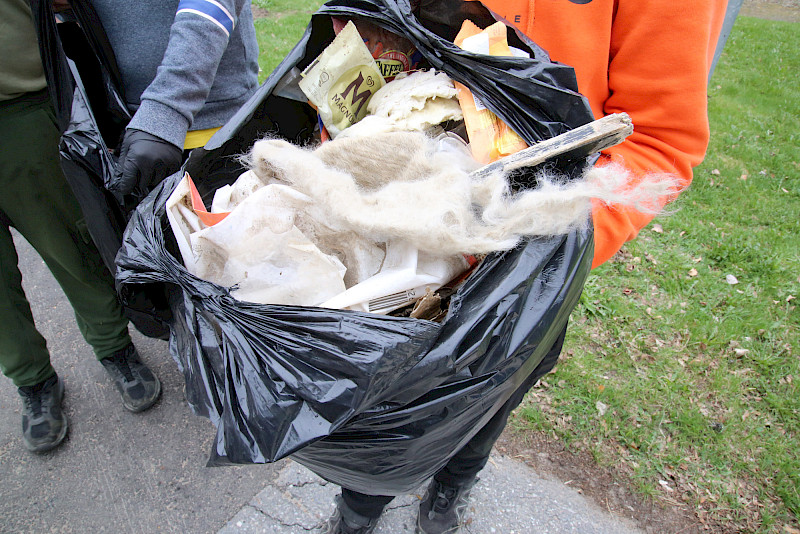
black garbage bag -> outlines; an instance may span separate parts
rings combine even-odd
[[[121,244],[122,234],[127,223],[125,203],[131,208],[135,200],[115,197],[105,187],[114,175],[117,164],[113,154],[131,117],[121,90],[122,85],[114,54],[107,37],[90,2],[72,1],[70,9],[61,13],[57,24],[50,0],[30,0],[49,89],[62,135],[59,148],[64,174],[81,208],[90,234],[107,268],[113,273],[116,268],[114,261]],[[169,331],[166,325],[169,310],[165,295],[150,286],[142,286],[129,293],[124,312],[138,330],[149,337],[166,338]]]
[[[442,323],[348,311],[251,303],[234,300],[229,289],[194,277],[180,264],[178,249],[166,222],[165,203],[185,172],[189,172],[207,204],[218,187],[231,183],[245,170],[237,157],[264,135],[278,136],[299,144],[310,142],[317,122],[315,112],[306,103],[277,95],[279,83],[294,67],[304,69],[334,37],[330,16],[362,18],[408,38],[431,65],[464,83],[530,144],[559,134],[592,121],[588,105],[577,92],[573,69],[551,62],[539,47],[520,41],[512,44],[531,50],[532,59],[486,57],[464,52],[426,27],[442,32],[466,13],[483,27],[495,20],[488,11],[451,0],[449,17],[426,17],[425,5],[415,14],[406,0],[333,0],[316,12],[303,38],[247,104],[201,149],[194,150],[181,171],[166,180],[139,205],[127,227],[118,260],[117,280],[124,292],[141,284],[163,284],[171,288],[170,349],[185,377],[187,398],[196,413],[210,417],[218,429],[208,465],[272,462],[289,455],[327,480],[364,493],[394,495],[411,492],[435,472],[486,423],[535,368],[560,335],[581,292],[593,255],[592,229],[578,230],[566,235],[530,239],[511,251],[488,255],[452,297],[446,319]],[[585,157],[559,164],[567,174],[586,165]]]

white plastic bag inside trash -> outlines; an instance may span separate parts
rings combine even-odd
[[[412,245],[402,240],[386,242],[386,256],[379,272],[344,292],[321,304],[321,308],[348,309],[383,314],[410,304],[423,297],[426,293],[435,291],[467,269],[469,265],[463,256],[435,257],[429,254],[421,253]]]
[[[198,216],[193,210],[191,200],[191,192],[188,175],[185,175],[179,183],[166,202],[166,214],[178,246],[184,265],[190,272],[194,273],[195,265],[194,255],[191,249],[190,240],[190,235],[206,227],[200,220]]]
[[[294,224],[296,216],[310,201],[309,197],[287,186],[272,183],[255,191],[234,208],[220,223],[188,233],[188,246],[179,244],[187,269],[198,277],[228,287],[233,287],[232,295],[238,299],[259,303],[316,306],[345,290],[343,279],[346,268],[336,257],[322,253]],[[192,210],[186,210],[186,198],[191,192],[188,186],[178,187],[167,202],[169,219],[178,240],[186,236],[185,229],[194,229],[203,222],[190,220],[196,216]]]

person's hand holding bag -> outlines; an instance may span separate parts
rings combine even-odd
[[[179,147],[158,137],[141,130],[133,129],[127,129],[121,145],[118,170],[108,189],[114,193],[125,195],[130,194],[135,191],[139,194],[145,194],[164,179],[181,168],[183,151]]]

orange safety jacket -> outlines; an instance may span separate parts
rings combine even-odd
[[[572,66],[576,73],[579,91],[586,97],[596,118],[624,111],[632,118],[635,132],[621,144],[604,151],[598,165],[617,160],[636,174],[651,172],[672,173],[678,176],[685,187],[692,181],[692,169],[703,160],[708,145],[707,90],[708,75],[727,6],[727,0],[481,0],[484,5],[546,50],[553,60]],[[611,258],[624,243],[634,238],[653,216],[628,208],[595,202],[593,206],[595,237],[594,268]]]

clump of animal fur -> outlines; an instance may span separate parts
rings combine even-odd
[[[265,183],[285,183],[314,199],[310,220],[318,221],[308,230],[316,234],[356,234],[373,243],[402,238],[422,251],[442,255],[469,253],[476,254],[512,249],[524,236],[557,235],[588,224],[592,199],[631,206],[641,211],[654,212],[663,204],[663,199],[677,190],[677,179],[670,175],[652,174],[635,181],[623,167],[616,165],[588,169],[582,180],[564,181],[555,176],[541,175],[535,189],[512,193],[507,176],[499,173],[480,178],[471,173],[478,167],[466,148],[416,132],[390,132],[358,137],[345,137],[328,142],[315,149],[300,148],[282,140],[266,139],[255,144],[247,158],[252,170]]]

